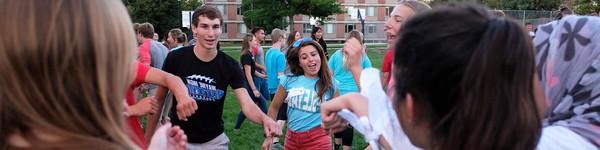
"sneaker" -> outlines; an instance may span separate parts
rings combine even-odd
[[[278,142],[276,142],[272,145],[272,149],[275,150],[283,150],[284,148],[282,144]]]
[[[240,131],[240,129],[233,129],[234,134],[235,133],[239,133]]]

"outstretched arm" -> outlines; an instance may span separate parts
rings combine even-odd
[[[368,105],[367,98],[357,93],[351,93],[335,98],[322,104],[321,105],[321,112],[322,126],[324,129],[328,129],[335,133],[341,131],[343,131],[346,127],[346,122],[342,118],[337,115],[337,111],[338,112],[343,109],[348,109],[354,113],[358,116],[366,116],[368,113]]]
[[[271,104],[268,111],[268,116],[272,119],[274,120],[277,119],[277,116],[280,108],[283,103],[284,100],[287,96],[287,94],[282,86],[279,86]],[[262,145],[262,148],[263,150],[271,148],[273,141],[272,136],[266,136]]]
[[[268,136],[277,136],[281,135],[281,130],[278,124],[272,119],[260,110],[258,106],[254,103],[244,88],[238,88],[234,90],[235,94],[242,111],[247,118],[253,122],[263,125],[265,133]]]
[[[145,82],[154,84],[166,87],[172,91],[173,95],[175,95],[177,102],[177,106],[176,106],[178,118],[182,120],[187,120],[187,117],[191,116],[197,109],[197,105],[195,101],[189,96],[188,90],[181,79],[179,77],[155,68],[151,68],[145,78]],[[156,98],[164,99],[162,95]],[[163,105],[158,105],[161,106]]]

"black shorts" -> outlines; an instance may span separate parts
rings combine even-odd
[[[345,146],[352,146],[353,138],[353,130],[352,126],[350,126],[341,132],[335,133],[334,136],[336,138],[341,138],[342,140],[342,145]]]
[[[280,107],[280,108],[278,112],[277,118],[275,119],[280,120],[287,120],[287,108],[288,104],[287,103],[283,103]],[[271,102],[273,102],[274,94],[271,94]]]

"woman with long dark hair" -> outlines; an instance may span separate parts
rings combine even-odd
[[[287,45],[283,50],[282,52],[285,54],[287,54],[287,51],[292,48],[291,47],[291,46],[293,43],[294,42],[301,39],[302,37],[301,33],[297,31],[293,30],[295,31],[292,31],[288,34]]]
[[[327,44],[324,39],[323,36],[323,30],[322,28],[318,26],[314,26],[312,29],[311,34],[311,38],[316,41],[317,41],[320,46],[321,44],[321,46],[324,51],[325,56],[328,58],[329,58],[328,52],[327,49]]]
[[[287,113],[288,127],[283,148],[287,150],[306,149],[331,149],[331,139],[328,133],[321,127],[321,123],[319,111],[321,103],[339,95],[335,87],[322,49],[318,43],[309,38],[304,38],[293,43],[286,56],[289,68],[291,74],[284,76],[281,80],[272,103],[269,109],[268,114],[271,118],[276,119],[280,108],[285,99],[288,101],[288,109]],[[262,148],[270,148],[272,143],[272,137],[266,137]]]
[[[260,74],[260,72],[256,71],[256,67],[254,59],[255,57],[252,55],[251,50],[252,46],[257,44],[256,37],[251,34],[246,34],[243,39],[240,59],[245,79],[245,88],[247,89],[248,93],[252,99],[259,107],[263,112],[266,112],[266,102],[261,98],[261,94],[256,87],[254,83],[256,81],[253,74]],[[241,110],[234,128],[234,131],[238,131],[241,127],[242,124],[246,117]]]
[[[519,23],[492,15],[489,11],[477,6],[461,6],[457,5],[438,8],[415,16],[406,23],[396,45],[395,62],[394,61],[396,84],[395,97],[391,98],[391,104],[387,101],[386,107],[365,111],[367,105],[374,105],[360,94],[349,94],[333,100],[322,105],[322,119],[326,128],[340,131],[340,126],[335,114],[344,107],[361,116],[369,115],[369,120],[383,120],[370,114],[389,112],[390,118],[384,118],[391,125],[378,135],[369,135],[369,139],[380,135],[379,142],[389,149],[400,149],[398,145],[403,144],[392,138],[395,134],[405,132],[411,143],[421,148],[428,149],[535,149],[541,132],[541,97],[534,94],[536,82],[533,45],[530,38]],[[369,126],[380,127],[376,122],[369,122]]]

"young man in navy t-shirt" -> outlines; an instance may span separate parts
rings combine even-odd
[[[179,77],[183,80],[187,87],[192,98],[196,101],[198,108],[193,115],[181,121],[178,117],[170,117],[173,125],[179,125],[186,133],[188,140],[188,149],[228,149],[228,145],[229,141],[224,132],[223,122],[222,118],[224,102],[226,98],[227,86],[229,86],[233,89],[242,111],[252,121],[263,125],[266,136],[273,136],[281,134],[281,129],[276,123],[259,109],[254,103],[243,86],[243,78],[239,63],[231,57],[220,51],[216,48],[221,31],[222,17],[219,11],[213,7],[207,6],[201,6],[193,12],[192,25],[192,30],[195,35],[196,43],[194,46],[183,47],[176,51],[169,53],[163,65],[163,70]],[[164,88],[159,88],[156,95],[160,105],[163,105],[163,101],[166,91]],[[154,115],[149,120],[148,127],[151,131],[155,129],[158,116]],[[147,138],[150,139],[152,132],[148,132]],[[176,112],[171,110],[172,115],[174,116]],[[172,102],[176,107],[176,99]]]

